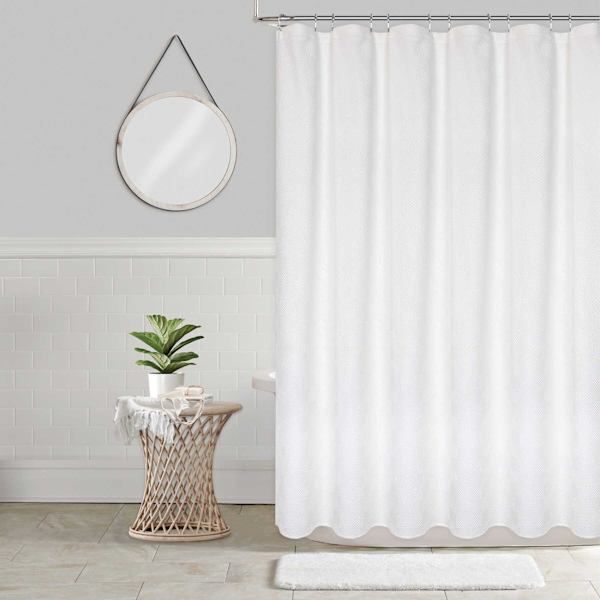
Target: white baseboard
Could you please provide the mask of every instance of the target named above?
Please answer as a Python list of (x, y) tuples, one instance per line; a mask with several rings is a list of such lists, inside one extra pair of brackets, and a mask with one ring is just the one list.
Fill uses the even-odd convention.
[[(144, 472), (138, 461), (90, 460), (55, 461), (51, 460), (17, 460), (13, 461), (0, 461), (0, 502), (43, 502), (139, 502), (143, 490)], [(273, 504), (275, 487), (274, 466), (272, 461), (240, 461), (226, 461), (215, 466), (214, 477), (216, 494), (219, 502), (239, 504)]]

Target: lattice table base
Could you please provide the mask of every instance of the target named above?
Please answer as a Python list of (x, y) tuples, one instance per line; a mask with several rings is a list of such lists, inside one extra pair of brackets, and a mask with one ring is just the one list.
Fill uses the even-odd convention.
[(193, 410), (181, 415), (182, 421), (176, 424), (173, 444), (165, 443), (163, 439), (145, 431), (139, 432), (145, 460), (145, 485), (144, 494), (137, 517), (129, 530), (129, 535), (133, 538), (163, 542), (178, 541), (200, 541), (220, 538), (229, 535), (230, 529), (223, 519), (214, 494), (212, 467), (215, 447), (220, 432), (231, 415), (242, 408), (239, 404), (207, 404), (198, 420), (192, 421)]

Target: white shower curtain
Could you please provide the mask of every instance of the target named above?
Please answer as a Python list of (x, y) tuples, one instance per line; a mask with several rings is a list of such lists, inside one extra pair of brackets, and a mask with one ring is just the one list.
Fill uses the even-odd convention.
[(600, 536), (600, 30), (596, 23), (575, 27), (571, 33), (551, 33), (546, 26), (518, 25), (508, 33), (489, 33), (486, 27), (464, 25), (439, 34), (411, 24), (372, 34), (366, 26), (346, 25), (326, 33), (298, 24), (277, 33), (277, 233), (278, 237), (277, 402), (277, 523), (283, 535), (301, 538), (318, 526), (330, 526), (339, 536), (355, 538), (380, 525), (398, 537), (418, 537), (434, 526), (445, 526), (458, 537), (471, 538), (502, 525), (525, 537), (541, 536), (554, 526), (566, 526), (579, 536)]

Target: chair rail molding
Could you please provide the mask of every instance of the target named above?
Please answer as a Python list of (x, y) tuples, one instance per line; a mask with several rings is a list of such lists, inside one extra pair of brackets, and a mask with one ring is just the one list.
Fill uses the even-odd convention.
[(70, 237), (0, 237), (0, 258), (43, 258), (66, 257), (275, 257), (275, 238), (271, 237)]

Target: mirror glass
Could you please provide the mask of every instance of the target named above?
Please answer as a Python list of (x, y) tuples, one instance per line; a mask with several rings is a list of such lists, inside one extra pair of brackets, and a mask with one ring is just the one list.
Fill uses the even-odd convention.
[(186, 210), (208, 202), (224, 188), (232, 174), (236, 157), (236, 142), (230, 123), (217, 106), (198, 97), (181, 92), (169, 92), (150, 97), (135, 106), (124, 121), (117, 140), (117, 159), (120, 171), (126, 183), (139, 198), (157, 207), (168, 210)]

